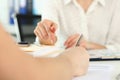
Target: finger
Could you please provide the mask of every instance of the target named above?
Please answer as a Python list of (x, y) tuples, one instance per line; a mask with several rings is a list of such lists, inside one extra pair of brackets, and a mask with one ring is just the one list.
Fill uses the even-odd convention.
[(41, 36), (37, 31), (35, 28), (34, 32), (35, 34), (38, 38), (40, 42), (42, 41), (42, 37)]
[(38, 30), (35, 31), (35, 32), (38, 37), (38, 38), (42, 40), (43, 38), (43, 37), (40, 31)]
[(73, 47), (75, 44), (75, 42), (74, 42), (70, 43), (70, 44), (66, 46), (66, 49)]
[(55, 33), (55, 32), (57, 28), (57, 24), (50, 20), (44, 20), (43, 23), (47, 26), (48, 26), (51, 32)]
[(50, 37), (50, 31), (51, 33), (50, 28), (53, 23), (52, 21), (48, 20), (44, 20), (42, 23), (44, 27), (44, 29), (45, 29), (48, 36)]
[(51, 43), (51, 39), (46, 39), (42, 38), (42, 37), (39, 32), (36, 31), (36, 34), (39, 38), (39, 40), (41, 44), (52, 45), (54, 43)]
[(56, 41), (57, 38), (55, 33), (57, 29), (57, 25), (55, 23), (51, 25), (50, 29), (51, 35), (51, 39), (52, 37), (53, 42), (57, 42)]
[(65, 47), (68, 48), (72, 47), (76, 45), (77, 38), (75, 38)]
[(39, 34), (40, 33), (36, 31), (35, 33), (41, 43), (42, 40), (42, 36)]
[(40, 22), (38, 22), (36, 28), (35, 26), (34, 33), (37, 37), (36, 31), (37, 31), (39, 26), (38, 25)]
[(69, 37), (67, 41), (66, 40), (64, 46), (65, 44), (65, 46), (69, 44), (73, 39), (78, 37), (79, 35), (80, 34), (76, 34), (74, 35)]
[(48, 36), (49, 37), (50, 37), (50, 33), (49, 26), (47, 26), (47, 25), (43, 23), (43, 27), (45, 31)]
[(54, 43), (56, 42), (57, 38), (55, 34), (53, 33), (51, 33), (51, 38)]
[(40, 27), (39, 24), (36, 30), (37, 34), (41, 36), (41, 39), (43, 39), (43, 35)]
[(45, 29), (46, 29), (46, 30), (48, 37), (49, 38), (51, 43), (53, 44), (54, 42), (54, 34), (49, 30), (51, 29), (47, 29), (49, 28), (45, 25), (47, 24), (43, 24)]
[(41, 27), (40, 23), (41, 25), (40, 21), (38, 24), (37, 22), (37, 26), (35, 30), (33, 31), (38, 34), (35, 35), (41, 35), (41, 38), (43, 38), (40, 27)]
[(48, 33), (45, 28), (45, 26), (41, 23), (37, 25), (40, 27), (38, 27), (39, 29), (38, 30), (42, 33), (40, 34), (44, 37), (43, 38), (47, 39), (48, 37)]
[(38, 38), (39, 36), (38, 32), (37, 34), (38, 27), (36, 27), (34, 31), (34, 33)]

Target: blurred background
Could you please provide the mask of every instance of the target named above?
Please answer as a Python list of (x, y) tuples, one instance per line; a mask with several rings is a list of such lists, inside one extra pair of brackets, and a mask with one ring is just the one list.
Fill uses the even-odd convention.
[(2, 22), (2, 25), (3, 23), (5, 29), (11, 34), (15, 36), (16, 34), (15, 26), (16, 27), (14, 20), (15, 15), (17, 14), (32, 15), (40, 15), (40, 12), (39, 8), (40, 4), (39, 5), (40, 1), (41, 0), (0, 0), (0, 22)]
[(7, 28), (7, 31), (11, 32), (9, 33), (14, 33), (14, 25), (15, 27), (12, 17), (14, 16), (12, 15), (17, 13), (22, 14), (28, 14), (26, 15), (31, 14), (40, 14), (39, 6), (40, 0), (0, 0), (0, 11), (1, 9), (0, 14), (0, 23), (1, 21), (4, 26), (6, 30)]

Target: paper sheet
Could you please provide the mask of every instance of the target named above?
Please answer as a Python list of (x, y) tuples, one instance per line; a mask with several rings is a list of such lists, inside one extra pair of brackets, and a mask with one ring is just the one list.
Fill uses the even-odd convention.
[(88, 73), (86, 75), (74, 78), (73, 80), (111, 80), (112, 70), (113, 72), (113, 66), (112, 65), (100, 64), (90, 64), (88, 71)]
[(64, 52), (64, 49), (53, 46), (43, 46), (45, 47), (41, 47), (38, 51), (36, 51), (31, 54), (35, 57), (54, 57), (59, 55), (59, 53), (60, 55), (63, 50)]
[(120, 58), (120, 51), (116, 51), (105, 49), (101, 50), (91, 50), (87, 52), (89, 53), (91, 58), (102, 58), (100, 57), (105, 58)]
[(26, 52), (33, 52), (39, 50), (40, 50), (41, 47), (36, 45), (31, 45), (28, 47), (20, 47), (20, 49)]

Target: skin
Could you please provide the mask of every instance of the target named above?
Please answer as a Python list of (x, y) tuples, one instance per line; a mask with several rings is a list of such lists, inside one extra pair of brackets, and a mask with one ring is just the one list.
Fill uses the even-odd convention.
[(94, 0), (77, 0), (78, 4), (83, 8), (86, 13), (88, 9), (89, 8), (93, 1)]
[(87, 71), (89, 63), (89, 56), (87, 52), (84, 48), (80, 47), (77, 47), (68, 49), (61, 54), (61, 55), (54, 58), (44, 58), (42, 57), (38, 58), (34, 58), (30, 55), (25, 54), (23, 51), (21, 51), (14, 41), (13, 41), (11, 37), (2, 27), (2, 25), (0, 25), (0, 35), (1, 39), (0, 44), (0, 80), (70, 80), (75, 76), (79, 76), (84, 75)]

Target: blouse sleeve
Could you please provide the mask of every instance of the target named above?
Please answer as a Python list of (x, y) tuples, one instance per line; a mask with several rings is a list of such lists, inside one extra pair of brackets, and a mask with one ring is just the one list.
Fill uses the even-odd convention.
[[(119, 1), (116, 6), (114, 10), (114, 11), (111, 21), (110, 28), (108, 34), (106, 45), (107, 48), (113, 50), (119, 50), (120, 52), (120, 32), (119, 34), (120, 30), (120, 1)], [(116, 2), (117, 2), (117, 1), (116, 0)]]

